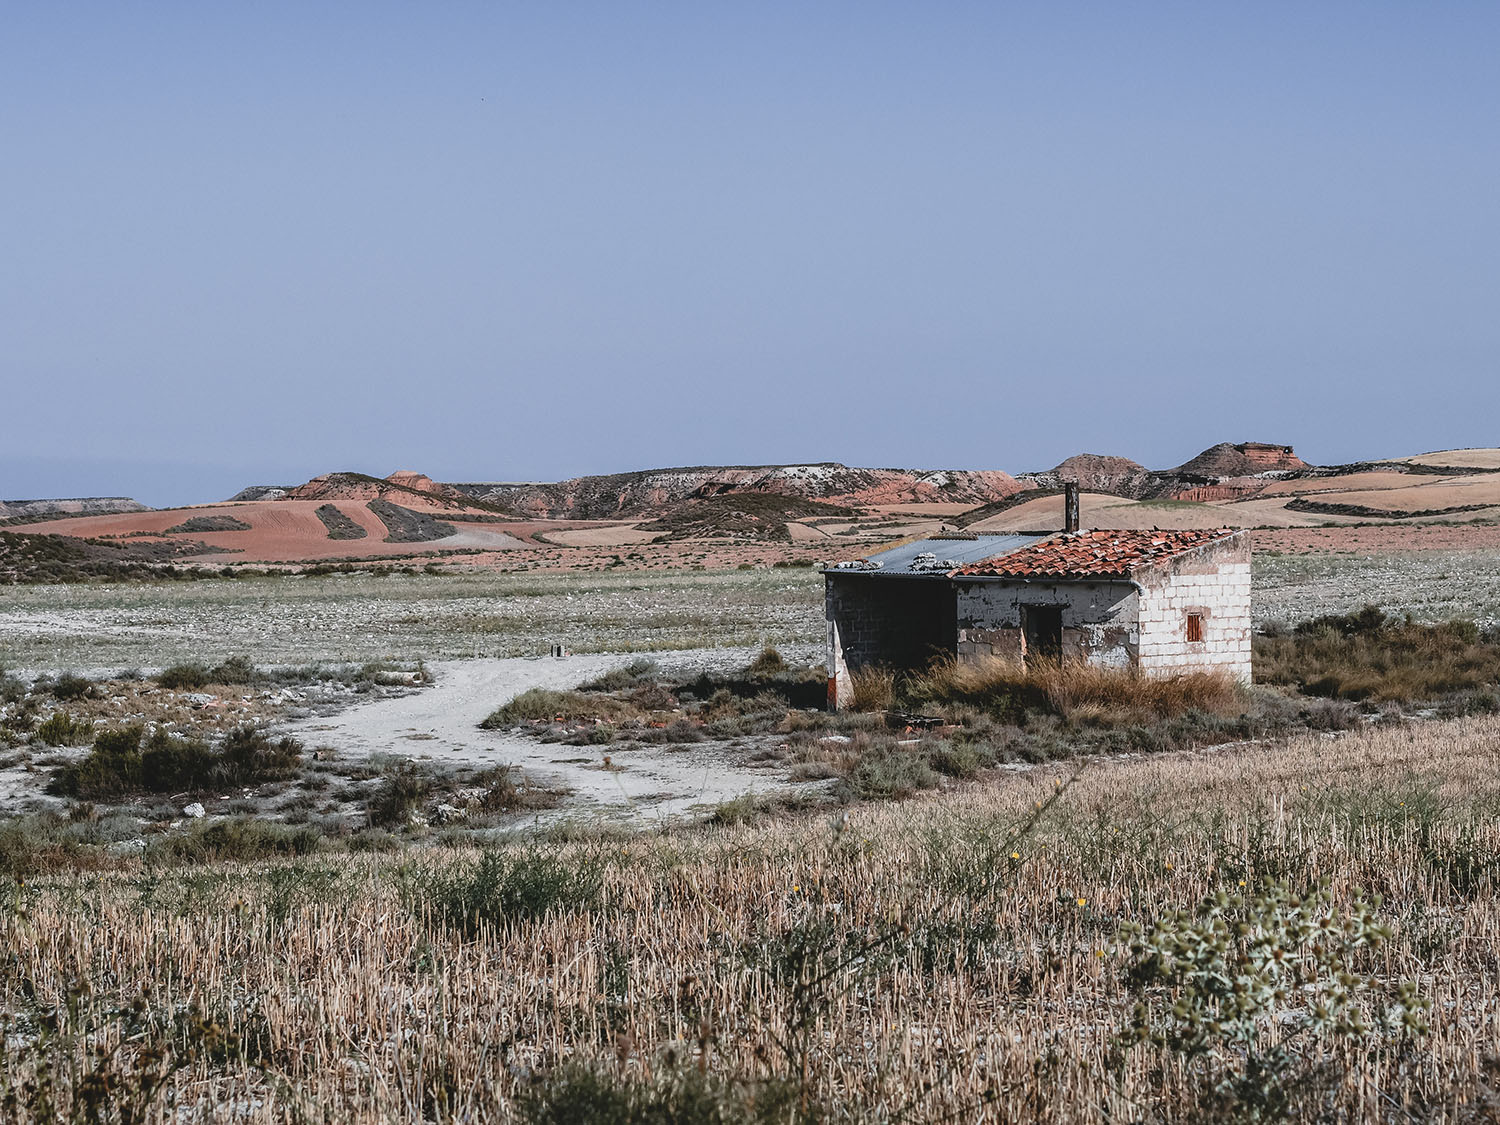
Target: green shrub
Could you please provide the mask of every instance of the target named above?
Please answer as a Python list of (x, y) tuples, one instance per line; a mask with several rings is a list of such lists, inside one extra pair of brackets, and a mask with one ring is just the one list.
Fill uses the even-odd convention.
[(28, 694), (27, 685), (19, 678), (0, 670), (0, 704), (15, 704), (21, 702)]
[(161, 672), (156, 678), (157, 683), (163, 687), (174, 690), (198, 690), (211, 684), (220, 685), (243, 685), (256, 682), (262, 677), (251, 661), (241, 655), (225, 659), (211, 668), (200, 663), (182, 663), (171, 666)]
[(645, 682), (652, 681), (661, 673), (656, 661), (645, 659), (636, 659), (624, 665), (612, 669), (591, 680), (579, 685), (578, 691), (604, 693), (620, 691), (638, 686)]
[(140, 745), (144, 727), (134, 726), (97, 732), (91, 753), (82, 761), (68, 765), (59, 770), (49, 785), (49, 791), (62, 795), (92, 799), (122, 796), (141, 789), (141, 764)]
[(115, 798), (139, 792), (170, 793), (252, 785), (287, 778), (301, 761), (302, 745), (289, 737), (272, 742), (263, 732), (246, 726), (230, 731), (216, 750), (200, 739), (175, 735), (160, 729), (143, 741), (143, 728), (138, 725), (120, 729), (99, 731), (87, 758), (59, 769), (49, 786), (49, 792), (87, 799)]
[(210, 683), (209, 670), (204, 665), (197, 663), (180, 663), (164, 669), (156, 678), (157, 683), (162, 687), (173, 690), (198, 690)]
[(0, 874), (13, 880), (22, 880), (49, 873), (93, 865), (102, 866), (101, 857), (83, 846), (66, 819), (53, 812), (0, 819)]
[(446, 925), (472, 936), (510, 921), (538, 918), (551, 911), (588, 909), (599, 900), (604, 868), (602, 860), (592, 853), (565, 855), (532, 847), (517, 851), (487, 850), (470, 866), (429, 870), (413, 889), (413, 904)]
[(223, 685), (244, 685), (257, 682), (260, 677), (253, 663), (245, 656), (234, 656), (224, 660), (209, 670), (209, 683)]
[(87, 720), (77, 719), (65, 712), (57, 711), (36, 728), (37, 737), (47, 745), (56, 746), (81, 745), (91, 740), (93, 735), (93, 724)]
[(934, 788), (938, 783), (938, 775), (924, 757), (905, 748), (887, 743), (876, 743), (862, 754), (850, 773), (846, 783), (854, 796), (865, 799), (889, 799), (905, 797), (920, 789)]
[(177, 736), (158, 729), (140, 748), (138, 774), (140, 787), (148, 792), (165, 793), (202, 790), (213, 781), (218, 757), (203, 740)]
[(273, 741), (266, 732), (252, 726), (241, 726), (230, 731), (225, 735), (219, 751), (218, 776), (222, 785), (240, 786), (287, 779), (295, 774), (303, 759), (303, 745), (297, 740), (287, 735)]
[(415, 762), (404, 760), (389, 767), (385, 772), (382, 782), (366, 809), (369, 822), (373, 827), (390, 829), (404, 826), (410, 822), (412, 815), (433, 790), (433, 781), (427, 771)]
[(534, 688), (519, 695), (509, 703), (491, 713), (480, 725), (482, 729), (500, 729), (532, 721), (568, 721), (611, 720), (628, 714), (629, 709), (622, 701), (591, 693)]
[(294, 827), (247, 817), (199, 822), (183, 835), (164, 837), (147, 851), (148, 858), (195, 863), (224, 862), (245, 862), (280, 856), (299, 856), (311, 854), (318, 849), (323, 836), (317, 829), (307, 826)]
[[(1426, 1004), (1412, 983), (1388, 981), (1370, 954), (1390, 938), (1373, 905), (1356, 898), (1347, 911), (1339, 909), (1325, 889), (1297, 895), (1286, 884), (1270, 883), (1254, 893), (1214, 895), (1195, 910), (1167, 913), (1148, 928), (1126, 926), (1131, 956), (1124, 983), (1139, 998), (1130, 1025), (1120, 1034), (1123, 1045), (1147, 1043), (1180, 1056), (1201, 1077), (1213, 1120), (1302, 1120), (1319, 1079), (1318, 1067), (1331, 1039), (1376, 1043), (1426, 1035)], [(1275, 1040), (1267, 1044), (1262, 1033), (1274, 1026)]]
[(1291, 687), (1306, 695), (1355, 701), (1407, 703), (1434, 700), (1461, 693), (1477, 693), (1476, 700), (1500, 682), (1500, 643), (1481, 635), (1474, 622), (1459, 620), (1430, 625), (1390, 616), (1373, 606), (1352, 614), (1321, 617), (1300, 624), (1288, 635), (1258, 635), (1253, 643), (1256, 681)]
[(63, 673), (49, 685), (48, 690), (58, 701), (72, 701), (92, 697), (95, 693), (94, 684), (89, 679), (70, 673)]

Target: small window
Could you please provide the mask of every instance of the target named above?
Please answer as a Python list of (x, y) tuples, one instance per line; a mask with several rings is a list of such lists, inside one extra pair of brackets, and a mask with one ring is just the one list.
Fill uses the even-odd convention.
[(1188, 613), (1186, 617), (1186, 639), (1189, 643), (1202, 642), (1204, 638), (1203, 627), (1203, 615), (1199, 613)]

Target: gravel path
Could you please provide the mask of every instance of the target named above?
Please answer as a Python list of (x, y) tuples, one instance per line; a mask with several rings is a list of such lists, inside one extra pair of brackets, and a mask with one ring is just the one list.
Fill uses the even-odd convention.
[[(622, 744), (594, 748), (549, 744), (510, 732), (480, 730), (478, 724), (493, 710), (530, 688), (566, 689), (646, 654), (456, 660), (429, 665), (436, 683), (416, 693), (359, 704), (333, 717), (310, 717), (290, 723), (286, 729), (309, 747), (333, 747), (342, 757), (401, 756), (438, 765), (515, 766), (537, 783), (565, 786), (572, 791), (560, 811), (653, 821), (698, 812), (738, 796), (786, 787), (786, 771), (775, 764), (752, 763), (723, 743), (665, 746)], [(741, 668), (756, 652), (753, 648), (705, 650), (654, 655), (665, 670)], [(795, 659), (811, 659), (810, 651), (784, 654)]]

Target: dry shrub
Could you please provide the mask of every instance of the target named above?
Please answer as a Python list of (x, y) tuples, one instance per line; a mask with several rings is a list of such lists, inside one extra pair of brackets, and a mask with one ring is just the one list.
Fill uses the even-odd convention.
[(766, 645), (751, 663), (745, 667), (744, 674), (749, 677), (773, 675), (787, 671), (788, 666), (778, 650), (770, 645)]
[(903, 694), (913, 702), (944, 707), (970, 707), (1015, 720), (1023, 720), (1028, 712), (1052, 713), (1077, 722), (1104, 725), (1146, 723), (1177, 717), (1192, 711), (1223, 715), (1238, 714), (1244, 706), (1240, 686), (1223, 672), (1193, 672), (1170, 676), (1150, 676), (1136, 669), (1105, 668), (1076, 662), (1034, 662), (1027, 664), (997, 659), (961, 663), (950, 659), (936, 662), (927, 672), (915, 674), (905, 681)]
[(492, 712), (480, 725), (482, 729), (501, 729), (532, 721), (585, 721), (617, 719), (628, 714), (631, 710), (623, 701), (592, 693), (535, 688), (519, 695), (509, 703)]
[(1169, 676), (1149, 676), (1134, 670), (1102, 668), (1075, 664), (1043, 665), (1032, 672), (1032, 680), (1039, 683), (1054, 711), (1066, 718), (1108, 723), (1135, 722), (1177, 717), (1192, 711), (1226, 715), (1240, 712), (1243, 699), (1237, 682), (1223, 672), (1192, 672)]
[(888, 710), (893, 706), (895, 690), (895, 675), (890, 669), (877, 666), (867, 666), (851, 671), (851, 677), (853, 689), (851, 707), (857, 711), (867, 712)]
[(1500, 682), (1500, 645), (1481, 633), (1472, 621), (1453, 621), (1429, 625), (1390, 616), (1373, 606), (1354, 614), (1323, 617), (1301, 623), (1290, 636), (1257, 636), (1254, 652), (1257, 681), (1294, 687), (1304, 694), (1357, 701), (1414, 702), (1488, 688)]

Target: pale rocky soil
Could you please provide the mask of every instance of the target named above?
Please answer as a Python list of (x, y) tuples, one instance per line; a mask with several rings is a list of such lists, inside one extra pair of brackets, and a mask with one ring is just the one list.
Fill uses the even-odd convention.
[(1254, 613), (1257, 624), (1276, 622), (1290, 623), (1324, 614), (1349, 612), (1371, 603), (1396, 612), (1409, 612), (1424, 622), (1467, 617), (1485, 627), (1500, 622), (1500, 554), (1493, 550), (1453, 550), (1374, 554), (1309, 554), (1274, 557), (1262, 555), (1255, 557)]
[[(754, 740), (670, 746), (618, 743), (597, 748), (546, 743), (518, 732), (480, 730), (479, 723), (493, 710), (531, 688), (570, 689), (627, 661), (618, 655), (582, 656), (456, 661), (429, 666), (436, 682), (420, 691), (358, 704), (331, 716), (310, 716), (280, 726), (310, 747), (331, 748), (340, 763), (387, 756), (404, 756), (439, 768), (513, 766), (537, 786), (567, 789), (570, 795), (557, 815), (602, 815), (619, 819), (655, 820), (699, 813), (733, 798), (789, 787), (785, 766), (773, 760), (756, 760)], [(655, 654), (666, 671), (734, 670), (754, 657), (754, 649), (717, 649), (690, 653)], [(784, 654), (801, 662), (817, 659), (820, 654), (806, 646)]]
[[(243, 655), (261, 664), (537, 656), (559, 643), (576, 652), (636, 652), (823, 643), (822, 576), (806, 568), (718, 572), (611, 572), (592, 574), (337, 575), (187, 583), (0, 588), (0, 665), (18, 670), (118, 670)], [(1485, 623), (1500, 619), (1500, 526), (1306, 529), (1255, 533), (1255, 612), (1257, 621), (1292, 621), (1373, 603), (1431, 620), (1470, 615)], [(1378, 547), (1385, 540), (1449, 549), (1391, 551)]]
[[(763, 643), (774, 643), (791, 661), (817, 661), (823, 641), (822, 576), (804, 569), (707, 573), (573, 575), (355, 575), (127, 586), (0, 587), (0, 664), (21, 672), (70, 669), (87, 673), (244, 655), (261, 665), (382, 659), (425, 660), (437, 679), (432, 686), (372, 697), (286, 699), (271, 714), (254, 700), (230, 700), (302, 739), (310, 751), (332, 748), (327, 764), (338, 772), (378, 758), (409, 757), (439, 769), (515, 765), (538, 785), (572, 790), (557, 814), (652, 820), (692, 813), (737, 796), (786, 786), (786, 777), (753, 740), (674, 747), (617, 745), (589, 748), (547, 744), (517, 733), (479, 731), (483, 717), (529, 687), (571, 688), (637, 653), (656, 653), (668, 668), (740, 668)], [(1490, 625), (1500, 620), (1500, 550), (1256, 556), (1255, 613), (1258, 622), (1285, 622), (1377, 604), (1433, 621), (1462, 615)], [(40, 788), (46, 762), (17, 760), (0, 779), (0, 801), (10, 808)], [(586, 655), (557, 659), (542, 656), (554, 642)]]
[(809, 569), (656, 574), (617, 572), (594, 575), (513, 575), (479, 572), (442, 576), (357, 574), (151, 584), (0, 588), (0, 666), (30, 670), (158, 667), (187, 660), (214, 662), (238, 654), (261, 664), (531, 656), (546, 653), (555, 643), (577, 652), (630, 652), (818, 642), (822, 636), (822, 578)]

